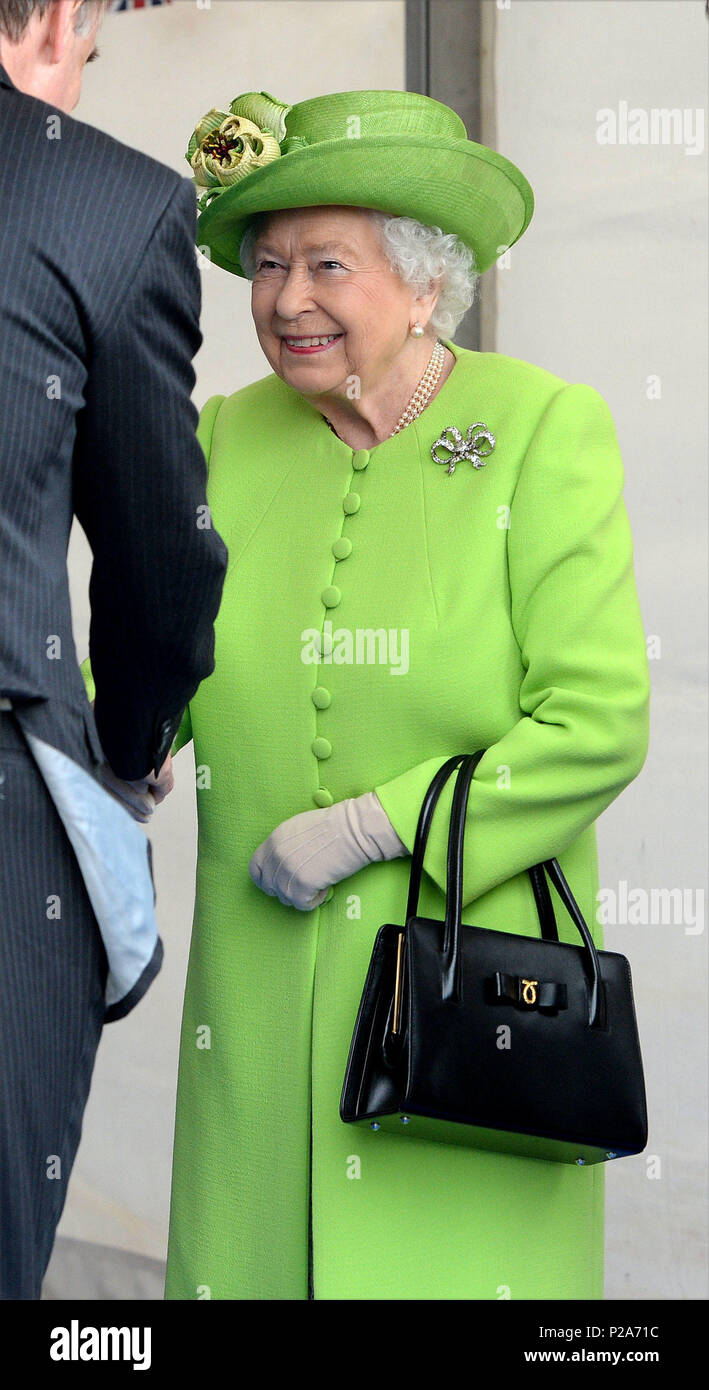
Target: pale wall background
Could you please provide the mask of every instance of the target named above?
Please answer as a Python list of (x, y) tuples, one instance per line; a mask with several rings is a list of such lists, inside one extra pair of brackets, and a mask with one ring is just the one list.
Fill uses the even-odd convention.
[[(568, 380), (590, 382), (606, 397), (616, 422), (626, 469), (626, 500), (635, 539), (636, 573), (646, 632), (657, 637), (661, 654), (653, 659), (652, 747), (644, 770), (599, 821), (600, 883), (607, 888), (682, 888), (688, 900), (682, 920), (606, 927), (607, 946), (630, 956), (646, 1069), (651, 1131), (647, 1154), (608, 1167), (606, 1298), (698, 1298), (706, 1296), (706, 931), (693, 925), (705, 885), (706, 383), (706, 152), (691, 156), (681, 145), (598, 145), (595, 116), (604, 107), (701, 109), (706, 100), (706, 20), (699, 0), (483, 0), (483, 131), (469, 133), (509, 155), (528, 176), (537, 196), (534, 222), (505, 265), (484, 277), (484, 347), (538, 363)], [(179, 1027), (191, 919), (195, 842), (192, 752), (186, 748), (177, 759), (178, 786), (151, 826), (166, 964), (145, 1000), (129, 1018), (104, 1030), (80, 1148), (44, 1297), (162, 1297)], [(108, 17), (102, 29), (100, 61), (87, 69), (78, 116), (188, 174), (183, 151), (196, 118), (242, 91), (263, 88), (290, 102), (329, 91), (366, 87), (404, 87), (404, 6), (397, 0), (216, 0), (207, 11), (186, 0), (161, 10)], [(229, 392), (267, 372), (251, 324), (247, 285), (210, 266), (203, 272), (203, 346), (196, 360), (198, 407), (215, 391)], [(89, 547), (76, 527), (69, 552), (79, 657), (87, 653)], [(648, 399), (650, 377), (659, 378), (661, 398)]]
[[(495, 143), (528, 173), (537, 205), (531, 227), (510, 255), (511, 269), (497, 271), (496, 351), (534, 361), (570, 381), (588, 382), (602, 393), (614, 416), (626, 471), (625, 499), (634, 535), (636, 575), (646, 634), (659, 639), (660, 655), (652, 658), (651, 748), (644, 770), (598, 822), (600, 885), (609, 889), (682, 889), (692, 896), (686, 919), (605, 928), (605, 943), (631, 960), (646, 1074), (650, 1135), (646, 1154), (607, 1166), (606, 1237), (606, 1297), (683, 1299), (706, 1297), (706, 1221), (707, 937), (705, 928), (693, 935), (691, 912), (705, 913), (706, 855), (706, 747), (707, 195), (706, 130), (700, 154), (687, 154), (683, 145), (600, 145), (596, 141), (597, 113), (605, 108), (677, 108), (707, 114), (707, 22), (701, 0), (512, 0), (509, 9), (484, 6), (495, 14), (493, 51)], [(648, 399), (649, 379), (659, 378), (661, 399)]]

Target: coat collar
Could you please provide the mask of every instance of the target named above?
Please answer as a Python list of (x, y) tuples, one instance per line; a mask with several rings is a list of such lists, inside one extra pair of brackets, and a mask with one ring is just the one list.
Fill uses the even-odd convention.
[(0, 85), (15, 89), (15, 85), (2, 65), (0, 63)]

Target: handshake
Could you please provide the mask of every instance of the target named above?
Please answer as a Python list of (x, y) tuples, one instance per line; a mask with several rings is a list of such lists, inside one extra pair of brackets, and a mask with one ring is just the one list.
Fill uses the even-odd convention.
[(115, 775), (108, 764), (103, 762), (98, 772), (105, 788), (127, 809), (134, 819), (144, 824), (150, 820), (156, 805), (160, 804), (174, 787), (174, 776), (172, 770), (172, 756), (170, 752), (157, 775), (152, 774), (136, 781), (127, 781)]
[[(134, 819), (144, 824), (150, 820), (156, 805), (160, 804), (174, 787), (174, 776), (172, 770), (172, 756), (170, 752), (157, 775), (152, 774), (136, 781), (127, 781), (117, 776), (105, 761), (99, 768), (99, 776), (106, 790), (118, 800), (129, 812)], [(95, 701), (91, 700), (92, 709)]]

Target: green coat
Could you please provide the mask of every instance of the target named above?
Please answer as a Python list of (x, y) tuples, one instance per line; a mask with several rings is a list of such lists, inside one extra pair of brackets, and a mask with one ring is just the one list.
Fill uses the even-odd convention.
[[(258, 890), (247, 873), (251, 854), (278, 824), (298, 812), (374, 789), (410, 851), (423, 794), (435, 770), (453, 753), (487, 747), (471, 788), (466, 828), (463, 921), (494, 929), (539, 934), (527, 866), (557, 855), (598, 943), (596, 818), (641, 770), (648, 746), (649, 675), (616, 434), (608, 407), (597, 392), (506, 356), (468, 351), (448, 341), (457, 363), (430, 407), (398, 436), (356, 453), (331, 432), (320, 413), (274, 374), (206, 403), (198, 432), (209, 463), (208, 502), (231, 555), (216, 630), (216, 668), (189, 704), (175, 747), (194, 739), (199, 827), (196, 903), (182, 1026), (166, 1297), (173, 1299), (308, 1299), (310, 1205), (315, 1299), (583, 1299), (603, 1296), (604, 1167), (581, 1168), (418, 1141), (343, 1124), (337, 1110), (351, 1035), (374, 938), (381, 924), (403, 920), (410, 858), (373, 864), (337, 885), (322, 907), (305, 914)], [(461, 462), (450, 476), (429, 451), (443, 429), (480, 422), (498, 441), (484, 468)], [(420, 905), (425, 915), (443, 916), (445, 843), (452, 790), (450, 782), (433, 820)], [(339, 629), (387, 629), (379, 659), (352, 661)], [(308, 629), (319, 630), (332, 623), (333, 660), (307, 663)], [(558, 910), (561, 939), (578, 941), (571, 921)]]

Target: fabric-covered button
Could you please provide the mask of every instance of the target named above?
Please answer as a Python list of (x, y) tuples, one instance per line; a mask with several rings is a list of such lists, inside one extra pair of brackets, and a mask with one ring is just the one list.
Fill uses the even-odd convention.
[(349, 515), (356, 513), (360, 506), (361, 499), (358, 493), (352, 492), (348, 492), (343, 499), (343, 511)]
[(357, 450), (353, 455), (352, 463), (353, 469), (359, 471), (364, 469), (367, 467), (369, 460), (369, 451), (365, 450)]
[(314, 705), (319, 709), (324, 709), (330, 706), (331, 700), (331, 695), (328, 689), (322, 686), (317, 686), (311, 693), (311, 698)]
[(321, 599), (324, 605), (329, 608), (335, 607), (340, 603), (342, 595), (340, 590), (337, 586), (331, 585), (325, 587), (321, 593)]
[(347, 537), (342, 536), (336, 539), (331, 548), (334, 556), (338, 561), (348, 557), (352, 550), (352, 541)]
[(321, 759), (326, 759), (331, 755), (332, 747), (328, 739), (318, 735), (311, 743), (311, 749), (316, 758)]
[(332, 805), (334, 799), (332, 793), (326, 787), (320, 787), (313, 793), (313, 799), (316, 806), (323, 808)]

